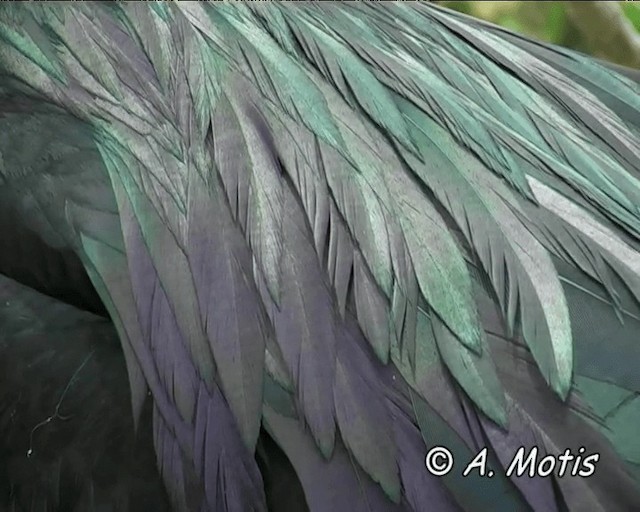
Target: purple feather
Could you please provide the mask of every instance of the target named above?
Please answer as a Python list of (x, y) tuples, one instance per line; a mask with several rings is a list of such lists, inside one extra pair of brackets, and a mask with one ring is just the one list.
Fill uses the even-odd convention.
[(329, 241), (328, 264), (328, 272), (334, 287), (340, 313), (344, 315), (346, 307), (347, 297), (349, 289), (349, 285), (352, 273), (354, 248), (344, 222), (335, 206), (331, 202), (330, 209), (330, 223), (329, 228), (330, 236)]
[(175, 437), (165, 423), (157, 408), (154, 407), (153, 424), (154, 443), (159, 467), (164, 481), (172, 502), (177, 511), (197, 511), (205, 502), (203, 492), (193, 473), (193, 468), (189, 460), (184, 458), (184, 454)]
[(234, 224), (222, 193), (217, 187), (216, 179), (209, 188), (196, 171), (192, 172), (190, 185), (189, 224), (189, 257), (205, 331), (209, 340), (220, 376), (224, 394), (234, 414), (246, 445), (253, 450), (258, 436), (261, 416), (266, 320), (260, 307), (260, 298), (252, 278), (252, 262), (247, 243), (239, 229)]
[(335, 373), (335, 310), (330, 292), (316, 254), (313, 239), (301, 207), (287, 189), (285, 195), (285, 211), (283, 223), (285, 248), (283, 256), (280, 310), (276, 313), (275, 324), (277, 340), (296, 387), (302, 411), (314, 437), (323, 454), (328, 457), (333, 449), (335, 429), (333, 396), (331, 392)]
[(335, 448), (329, 461), (323, 458), (310, 438), (297, 420), (283, 417), (266, 406), (265, 411), (266, 427), (275, 440), (288, 456), (303, 487), (308, 505), (311, 511), (339, 511), (348, 510), (352, 512), (399, 512), (407, 508), (392, 503), (385, 495), (379, 485), (375, 484), (358, 466), (350, 456), (339, 436), (336, 439)]
[[(143, 334), (148, 344), (164, 388), (178, 408), (183, 421), (191, 422), (194, 413), (195, 395), (197, 391), (195, 370), (188, 351), (185, 346), (174, 316), (145, 245), (139, 230), (134, 228), (127, 238), (128, 252), (130, 272), (139, 319)], [(180, 384), (174, 387), (176, 381)]]
[[(133, 214), (130, 202), (126, 198), (121, 204), (121, 213), (123, 233), (127, 247), (127, 256), (129, 264), (129, 275), (134, 277), (131, 282), (137, 314), (130, 317), (130, 324), (137, 321), (138, 325), (129, 325), (128, 328), (134, 333), (139, 333), (140, 339), (133, 345), (146, 377), (153, 395), (154, 401), (165, 421), (169, 424), (185, 452), (189, 453), (192, 449), (190, 433), (169, 395), (171, 389), (167, 387), (165, 371), (165, 365), (161, 368), (157, 360), (158, 356), (154, 351), (150, 337), (152, 333), (152, 317), (155, 299), (154, 290), (157, 290), (157, 275), (152, 263), (139, 226)], [(112, 285), (115, 290), (125, 285), (114, 281)], [(161, 299), (164, 294), (161, 289), (157, 299)], [(119, 275), (120, 279), (125, 280), (124, 275)], [(178, 338), (177, 342), (182, 343)]]
[[(540, 456), (545, 457), (544, 444), (532, 427), (530, 418), (528, 419), (518, 406), (512, 402), (508, 402), (508, 431), (506, 432), (489, 420), (480, 415), (480, 419), (483, 429), (503, 467), (507, 468), (520, 447), (525, 447), (527, 454), (531, 448), (537, 447), (541, 451)], [(534, 510), (557, 511), (557, 504), (551, 479), (537, 476), (531, 479), (528, 474), (518, 477), (515, 473), (511, 480), (521, 491)]]
[(211, 510), (239, 511), (263, 511), (265, 498), (260, 474), (253, 458), (242, 444), (239, 432), (221, 393), (216, 388), (211, 395), (201, 383), (198, 397), (194, 439), (196, 451), (196, 471), (204, 482), (205, 493)]
[[(182, 498), (185, 466), (176, 464), (177, 455), (174, 447), (168, 452), (166, 435), (161, 434), (162, 427), (166, 422), (168, 431), (177, 434), (181, 453), (186, 456), (192, 471), (200, 476), (208, 504), (206, 510), (218, 510), (225, 506), (230, 510), (263, 510), (265, 502), (261, 478), (254, 460), (244, 445), (225, 400), (215, 384), (211, 395), (199, 378), (151, 259), (136, 220), (125, 217), (127, 247), (133, 287), (142, 330), (149, 347), (162, 384), (161, 390), (154, 390), (154, 400), (161, 405), (168, 394), (171, 405), (162, 409), (157, 417), (158, 442), (155, 446), (164, 448), (158, 453), (159, 463), (170, 465), (161, 469), (171, 493), (179, 503)], [(199, 466), (202, 458), (204, 470)]]
[(249, 207), (249, 183), (251, 174), (250, 161), (246, 157), (247, 150), (242, 133), (241, 127), (236, 114), (227, 98), (222, 97), (212, 117), (211, 127), (215, 161), (233, 216), (246, 233)]
[(396, 459), (396, 448), (393, 437), (392, 423), (387, 410), (378, 373), (368, 353), (369, 349), (354, 319), (348, 317), (343, 327), (343, 337), (339, 343), (334, 394), (337, 421), (345, 444), (368, 474), (380, 484), (390, 498), (397, 502), (400, 500), (401, 492)]
[(424, 456), (426, 448), (418, 428), (398, 406), (389, 404), (390, 410), (393, 417), (393, 423), (396, 443), (398, 451), (398, 463), (404, 491), (406, 499), (416, 512), (422, 510), (427, 502), (431, 510), (442, 512), (454, 512), (460, 509), (440, 478), (430, 474), (425, 468), (425, 461)]

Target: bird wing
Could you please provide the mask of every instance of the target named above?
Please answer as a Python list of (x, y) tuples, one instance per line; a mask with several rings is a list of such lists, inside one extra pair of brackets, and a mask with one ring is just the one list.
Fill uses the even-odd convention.
[[(562, 510), (562, 503), (579, 510), (627, 510), (640, 499), (627, 459), (628, 419), (637, 414), (634, 330), (640, 297), (638, 143), (639, 85), (575, 53), (538, 46), (432, 6), (400, 3), (381, 7), (366, 3), (298, 4), (221, 3), (57, 5), (17, 6), (0, 12), (0, 60), (14, 91), (64, 107), (90, 131), (117, 205), (118, 227), (107, 240), (89, 213), (69, 210), (63, 219), (77, 237), (77, 253), (116, 326), (129, 364), (134, 398), (149, 388), (154, 400), (154, 442), (163, 476), (177, 510), (262, 510), (266, 505), (260, 473), (253, 456), (261, 424), (288, 456), (296, 470), (311, 510), (424, 509), (427, 501), (436, 509)], [(438, 479), (424, 470), (424, 446), (451, 445), (462, 458), (490, 446), (493, 467), (506, 466), (516, 447), (529, 445), (554, 456), (581, 443), (602, 454), (598, 472), (590, 478), (462, 478), (453, 474)]]

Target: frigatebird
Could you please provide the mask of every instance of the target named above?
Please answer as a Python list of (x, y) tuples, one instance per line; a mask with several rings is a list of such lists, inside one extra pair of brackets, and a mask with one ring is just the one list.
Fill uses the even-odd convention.
[(4, 510), (255, 511), (639, 511), (640, 417), (640, 90), (636, 76), (572, 51), (536, 42), (488, 24), (425, 3), (313, 2), (100, 2), (4, 4), (0, 11), (0, 470), (0, 505)]

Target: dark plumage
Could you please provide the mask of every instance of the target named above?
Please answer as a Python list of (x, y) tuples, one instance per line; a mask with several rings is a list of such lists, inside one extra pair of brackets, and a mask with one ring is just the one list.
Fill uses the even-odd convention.
[[(134, 3), (14, 4), (0, 9), (0, 444), (0, 506), (8, 510), (342, 511), (575, 510), (628, 511), (640, 508), (640, 445), (634, 430), (640, 415), (637, 334), (640, 330), (640, 99), (637, 77), (575, 53), (541, 44), (433, 6), (419, 3)], [(594, 475), (517, 476), (504, 473), (521, 446), (558, 458), (566, 449), (600, 455)], [(455, 454), (455, 470), (443, 476), (430, 475), (425, 466), (426, 451), (441, 444)], [(460, 472), (486, 446), (489, 477)]]

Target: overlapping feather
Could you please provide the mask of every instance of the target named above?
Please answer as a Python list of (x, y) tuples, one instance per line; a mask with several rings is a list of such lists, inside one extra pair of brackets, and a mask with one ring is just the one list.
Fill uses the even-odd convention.
[[(571, 280), (552, 254), (599, 282), (619, 310), (619, 276), (635, 298), (640, 297), (637, 240), (640, 233), (637, 127), (626, 128), (633, 115), (613, 112), (614, 99), (639, 112), (632, 83), (621, 77), (607, 78), (596, 65), (541, 49), (528, 54), (517, 40), (429, 6), (394, 4), (392, 17), (366, 3), (321, 7), (317, 4), (263, 6), (240, 4), (102, 7), (49, 16), (35, 7), (18, 12), (25, 22), (16, 30), (9, 14), (1, 18), (0, 60), (6, 71), (95, 126), (97, 140), (118, 196), (127, 263), (107, 264), (108, 249), (84, 238), (85, 261), (148, 383), (160, 415), (179, 443), (157, 430), (158, 453), (163, 467), (189, 458), (211, 509), (263, 508), (258, 475), (246, 447), (254, 448), (261, 412), (271, 433), (293, 461), (312, 506), (349, 502), (350, 489), (339, 487), (335, 501), (323, 499), (309, 478), (313, 471), (327, 471), (327, 486), (344, 475), (363, 477), (362, 490), (375, 503), (385, 503), (372, 481), (402, 507), (418, 510), (419, 485), (412, 481), (419, 429), (428, 443), (432, 428), (464, 454), (487, 436), (495, 459), (503, 464), (515, 443), (541, 442), (554, 454), (567, 439), (566, 423), (600, 447), (607, 444), (572, 415), (577, 407), (570, 389), (575, 371), (584, 379), (584, 366), (574, 354), (577, 330), (563, 284)], [(559, 500), (548, 482), (499, 479), (488, 487), (510, 507), (547, 510)], [(468, 482), (449, 478), (429, 491), (451, 510), (487, 502)], [(569, 479), (558, 484), (568, 505), (580, 507), (581, 491), (602, 505), (612, 483), (604, 477), (592, 486)], [(565, 404), (534, 379), (514, 371), (518, 358), (486, 337), (531, 354), (542, 377)], [(188, 509), (180, 464), (166, 471), (178, 507)], [(390, 402), (389, 366), (403, 394), (419, 394), (412, 407)], [(480, 298), (498, 303), (501, 316), (477, 311)], [(631, 480), (622, 478), (621, 506), (636, 496)], [(543, 417), (544, 406), (554, 407), (569, 423)], [(490, 293), (479, 292), (476, 273), (489, 282)], [(614, 384), (621, 389), (629, 376), (612, 373)], [(562, 70), (586, 71), (580, 82)], [(615, 458), (606, 466), (621, 475)], [(315, 456), (310, 436), (326, 460)], [(137, 319), (124, 310), (136, 304)], [(50, 42), (43, 27), (58, 36)]]

